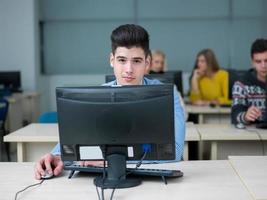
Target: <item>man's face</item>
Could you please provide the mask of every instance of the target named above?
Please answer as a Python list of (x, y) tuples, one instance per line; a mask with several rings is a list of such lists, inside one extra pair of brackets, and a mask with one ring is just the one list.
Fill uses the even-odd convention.
[(119, 47), (115, 50), (115, 54), (111, 53), (110, 56), (110, 62), (111, 66), (113, 66), (115, 75), (118, 83), (120, 85), (138, 85), (142, 84), (143, 77), (146, 72), (148, 67), (149, 67), (150, 63), (149, 59), (145, 57), (145, 54), (143, 49), (139, 47), (125, 48), (127, 47)]
[(265, 79), (267, 75), (267, 51), (261, 53), (257, 53), (253, 54), (252, 60), (252, 64), (255, 69), (256, 69), (257, 73), (257, 78), (262, 81), (265, 81)]

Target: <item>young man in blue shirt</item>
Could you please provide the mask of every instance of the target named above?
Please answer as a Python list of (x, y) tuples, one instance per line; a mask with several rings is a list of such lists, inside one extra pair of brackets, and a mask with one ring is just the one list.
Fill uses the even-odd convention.
[[(148, 56), (149, 52), (149, 36), (147, 32), (143, 27), (136, 25), (131, 24), (128, 24), (117, 27), (112, 33), (111, 36), (112, 47), (112, 51), (110, 55), (110, 63), (111, 67), (113, 67), (116, 80), (104, 85), (144, 85), (161, 84), (161, 82), (144, 78), (144, 76), (150, 65), (150, 60)], [(51, 153), (45, 155), (36, 163), (35, 170), (35, 175), (36, 179), (40, 179), (42, 174), (44, 176), (45, 170), (56, 176), (60, 174), (63, 169), (63, 163), (60, 157), (60, 149), (58, 144), (52, 151)], [(180, 100), (178, 96), (178, 92), (174, 89), (175, 129), (176, 159), (173, 161), (178, 161), (182, 158), (184, 142), (185, 132), (185, 127), (184, 110), (181, 105)], [(97, 164), (100, 162), (94, 161), (96, 162), (87, 162), (87, 164)]]

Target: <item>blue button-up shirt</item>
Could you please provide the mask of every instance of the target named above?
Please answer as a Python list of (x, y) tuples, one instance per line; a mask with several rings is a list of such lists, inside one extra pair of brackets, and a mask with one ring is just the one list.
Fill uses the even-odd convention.
[[(181, 104), (178, 92), (174, 86), (174, 115), (175, 121), (175, 139), (176, 155), (176, 159), (171, 161), (146, 161), (148, 162), (155, 163), (168, 162), (179, 161), (182, 159), (184, 143), (185, 133), (185, 120), (184, 115), (185, 117), (185, 111)], [(151, 85), (162, 84), (161, 82), (155, 79), (151, 80), (147, 78), (143, 78), (143, 85)], [(60, 147), (59, 142), (54, 148), (51, 153), (54, 155), (60, 155)], [(117, 85), (117, 81), (116, 80), (105, 84), (102, 85), (104, 86), (112, 86)]]

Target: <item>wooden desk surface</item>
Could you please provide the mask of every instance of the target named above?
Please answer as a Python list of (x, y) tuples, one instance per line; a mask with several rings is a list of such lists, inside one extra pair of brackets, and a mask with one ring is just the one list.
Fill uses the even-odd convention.
[[(31, 124), (12, 133), (11, 133), (4, 137), (4, 141), (7, 142), (59, 142), (58, 124), (42, 124), (34, 123), (36, 124)], [(186, 136), (185, 140), (188, 141), (199, 141), (200, 137), (193, 123), (187, 123), (186, 126)]]
[(198, 124), (200, 125), (195, 125), (200, 135), (202, 141), (203, 140), (249, 140), (253, 140), (257, 141), (261, 139), (259, 137), (257, 134), (257, 129), (248, 129), (250, 128), (244, 129), (238, 129), (233, 126), (234, 125), (228, 124)]
[(230, 156), (229, 159), (230, 162), (240, 177), (243, 182), (246, 186), (254, 198), (254, 199), (261, 200), (267, 199), (267, 156), (242, 156), (244, 157), (236, 156)]
[[(168, 181), (168, 185), (164, 185), (160, 179), (145, 179), (141, 185), (137, 187), (125, 189), (120, 189), (115, 191), (114, 199), (120, 200), (147, 199), (175, 200), (179, 199), (194, 200), (196, 199), (203, 200), (251, 200), (251, 197), (247, 189), (237, 175), (228, 161), (189, 161), (185, 162), (156, 165), (151, 165), (148, 167), (153, 167), (175, 169), (181, 169), (184, 173), (184, 178), (172, 179)], [(29, 189), (21, 194), (18, 199), (25, 200), (55, 200), (62, 199), (66, 200), (81, 199), (97, 199), (96, 189), (92, 182), (94, 177), (87, 174), (75, 174), (72, 179), (67, 179), (67, 174), (63, 172), (63, 175), (46, 181), (42, 185)], [(29, 185), (37, 182), (33, 177), (33, 171), (34, 163), (0, 163), (0, 178), (1, 176), (0, 188), (1, 200), (8, 200), (13, 199), (16, 192)], [(109, 198), (110, 190), (104, 192)]]
[(230, 114), (231, 112), (231, 108), (229, 107), (217, 107), (203, 106), (187, 105), (186, 104), (186, 109), (188, 113), (197, 114)]
[(59, 142), (58, 125), (56, 124), (31, 124), (18, 130), (12, 133), (11, 133), (4, 137), (4, 141), (7, 142)]

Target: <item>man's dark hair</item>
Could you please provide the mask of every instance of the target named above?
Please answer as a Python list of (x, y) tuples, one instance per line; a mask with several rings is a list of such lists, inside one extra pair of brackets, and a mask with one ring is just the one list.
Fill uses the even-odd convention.
[(112, 32), (111, 37), (112, 49), (112, 53), (115, 54), (116, 49), (119, 47), (124, 47), (128, 48), (135, 47), (139, 47), (143, 49), (146, 57), (149, 53), (149, 35), (147, 31), (142, 27), (138, 25), (132, 24), (126, 24), (118, 27)]
[(267, 41), (266, 39), (262, 39), (262, 38), (260, 39), (256, 39), (253, 43), (251, 47), (251, 58), (253, 58), (253, 55), (256, 53), (262, 53), (267, 51)]

